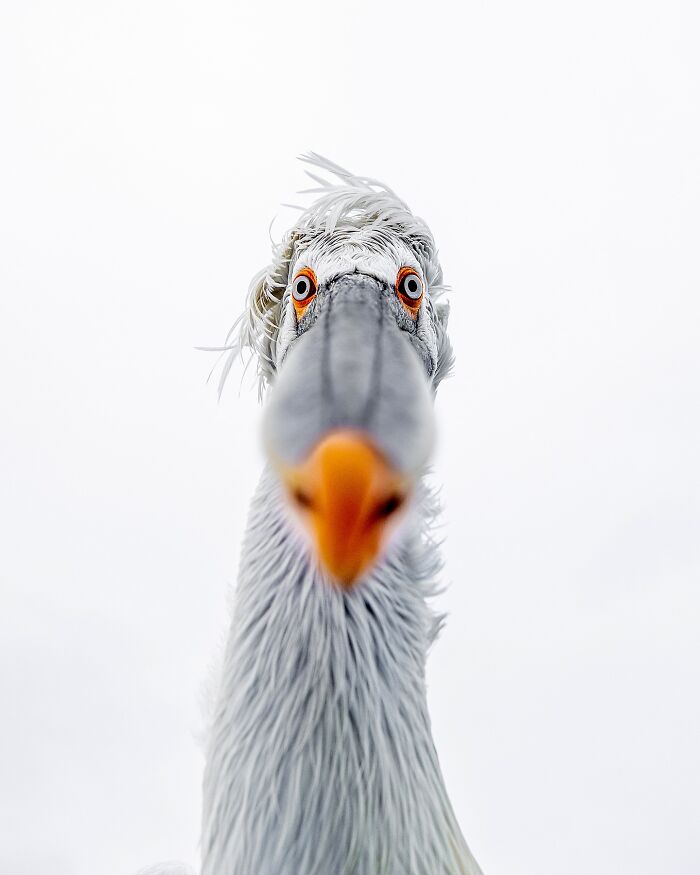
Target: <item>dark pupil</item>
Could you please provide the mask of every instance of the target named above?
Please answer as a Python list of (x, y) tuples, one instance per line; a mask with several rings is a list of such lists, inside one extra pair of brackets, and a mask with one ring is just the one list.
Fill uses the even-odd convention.
[(305, 295), (307, 290), (307, 284), (306, 280), (302, 279), (297, 282), (297, 295)]
[(408, 292), (412, 294), (416, 292), (418, 287), (416, 282), (414, 279), (410, 279), (407, 283), (407, 288)]

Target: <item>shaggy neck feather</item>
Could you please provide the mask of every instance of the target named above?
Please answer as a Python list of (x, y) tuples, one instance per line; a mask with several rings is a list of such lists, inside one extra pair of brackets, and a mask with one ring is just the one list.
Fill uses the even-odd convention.
[(476, 875), (479, 871), (463, 840), (447, 798), (432, 739), (427, 711), (424, 668), (427, 650), (440, 625), (426, 603), (439, 562), (434, 544), (424, 533), (434, 514), (428, 496), (415, 509), (414, 533), (394, 548), (368, 581), (346, 592), (319, 579), (283, 506), (275, 477), (266, 471), (253, 501), (241, 564), (233, 618), (210, 735), (204, 790), (203, 875)]

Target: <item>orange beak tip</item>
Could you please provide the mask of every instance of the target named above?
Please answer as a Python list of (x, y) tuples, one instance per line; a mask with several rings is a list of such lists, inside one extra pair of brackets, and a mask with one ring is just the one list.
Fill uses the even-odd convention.
[(310, 538), (320, 565), (329, 577), (348, 588), (361, 579), (379, 558), (409, 493), (409, 484), (406, 478), (398, 473), (361, 433), (340, 429), (322, 439), (304, 462), (298, 466), (285, 468), (282, 473), (290, 500)]

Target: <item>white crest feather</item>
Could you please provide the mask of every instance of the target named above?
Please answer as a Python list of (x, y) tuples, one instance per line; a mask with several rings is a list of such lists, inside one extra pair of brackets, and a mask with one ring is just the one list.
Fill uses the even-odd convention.
[(311, 152), (300, 157), (302, 162), (334, 177), (335, 182), (307, 169), (307, 174), (316, 185), (299, 193), (318, 195), (314, 202), (302, 212), (295, 224), (284, 235), (279, 243), (273, 243), (272, 259), (269, 265), (254, 276), (249, 287), (244, 311), (231, 328), (222, 347), (206, 347), (210, 351), (218, 351), (225, 355), (218, 386), (220, 396), (233, 364), (247, 353), (257, 362), (258, 388), (261, 397), (275, 373), (274, 348), (281, 321), (283, 296), (290, 280), (289, 271), (297, 250), (325, 235), (329, 248), (339, 246), (352, 237), (377, 250), (399, 239), (412, 251), (420, 264), (426, 279), (438, 341), (439, 356), (434, 385), (448, 373), (452, 362), (452, 351), (446, 334), (447, 306), (437, 302), (446, 289), (442, 282), (442, 273), (433, 236), (425, 222), (413, 214), (407, 204), (386, 185), (373, 178), (355, 175), (326, 158)]

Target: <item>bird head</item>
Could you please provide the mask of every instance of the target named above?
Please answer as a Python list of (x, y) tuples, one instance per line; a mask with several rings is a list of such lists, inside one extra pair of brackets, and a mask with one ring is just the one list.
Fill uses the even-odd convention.
[[(444, 289), (435, 245), (429, 229), (389, 188), (368, 178), (357, 177), (313, 153), (301, 159), (336, 178), (331, 183), (310, 172), (319, 187), (311, 190), (320, 196), (273, 249), (273, 261), (251, 284), (247, 310), (238, 324), (235, 348), (251, 347), (257, 355), (261, 390), (270, 383), (263, 419), (264, 447), (281, 483), (286, 500), (321, 568), (329, 579), (348, 588), (361, 579), (382, 557), (411, 505), (417, 482), (429, 461), (434, 435), (433, 394), (452, 363), (452, 352), (446, 332), (448, 309), (439, 299)], [(224, 371), (224, 380), (235, 349)]]

